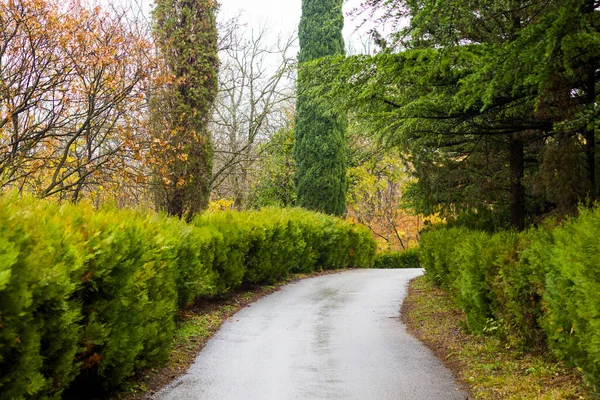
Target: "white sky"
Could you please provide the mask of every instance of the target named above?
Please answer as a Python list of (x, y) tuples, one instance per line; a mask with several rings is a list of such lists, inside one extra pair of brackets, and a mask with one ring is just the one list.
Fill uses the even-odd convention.
[[(297, 30), (301, 15), (301, 0), (217, 0), (220, 5), (218, 19), (224, 20), (241, 15), (241, 22), (246, 24), (248, 35), (253, 29), (257, 29), (263, 25), (267, 25), (274, 42), (278, 36), (286, 37)], [(367, 32), (373, 25), (371, 22), (357, 29), (364, 16), (353, 17), (346, 14), (358, 6), (365, 0), (344, 0), (344, 8), (345, 20), (343, 34), (349, 54), (363, 53), (372, 50), (365, 44), (369, 42)], [(116, 2), (124, 4), (133, 3), (140, 7), (148, 20), (154, 4), (153, 0), (90, 0), (92, 4), (97, 3), (103, 4)]]
[[(241, 12), (242, 18), (242, 22), (247, 23), (250, 28), (257, 28), (262, 24), (266, 23), (272, 35), (277, 36), (280, 32), (284, 37), (288, 34), (296, 31), (300, 20), (301, 12), (301, 0), (218, 0), (221, 5), (220, 10), (220, 18), (226, 18), (235, 16)], [(362, 44), (365, 40), (368, 27), (363, 27), (357, 31), (356, 30), (362, 17), (355, 18), (345, 15), (344, 37), (347, 45), (350, 45), (355, 51), (362, 52)], [(362, 0), (345, 0), (344, 9), (345, 14), (361, 4)]]

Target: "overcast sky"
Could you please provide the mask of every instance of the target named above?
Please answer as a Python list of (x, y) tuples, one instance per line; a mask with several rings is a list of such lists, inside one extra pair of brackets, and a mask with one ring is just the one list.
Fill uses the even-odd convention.
[[(221, 5), (220, 10), (220, 18), (226, 18), (234, 16), (241, 12), (242, 20), (251, 27), (257, 27), (261, 24), (267, 23), (272, 34), (276, 35), (279, 33), (285, 34), (297, 31), (301, 15), (301, 0), (218, 0)], [(361, 17), (354, 19), (346, 14), (345, 19), (344, 36), (347, 44), (351, 43), (352, 47), (358, 50), (362, 47), (362, 42), (365, 40), (360, 37), (365, 38), (368, 27), (364, 27), (356, 31), (358, 25)], [(354, 8), (360, 5), (361, 0), (346, 0), (344, 7), (345, 14)]]

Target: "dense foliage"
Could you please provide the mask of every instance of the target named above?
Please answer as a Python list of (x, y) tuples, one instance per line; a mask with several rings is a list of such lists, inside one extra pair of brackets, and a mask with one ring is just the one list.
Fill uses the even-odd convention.
[[(347, 188), (345, 151), (346, 147), (345, 132), (346, 121), (343, 113), (333, 112), (329, 106), (313, 104), (309, 91), (312, 84), (309, 76), (312, 72), (300, 67), (298, 79), (294, 153), (297, 168), (295, 177), (297, 198), (297, 205), (309, 209), (335, 215), (342, 215), (346, 208), (345, 198)], [(302, 15), (299, 27), (300, 52), (298, 60), (301, 64), (321, 57), (345, 54), (344, 43), (342, 35), (343, 17), (341, 0), (304, 0), (302, 6)]]
[(267, 206), (276, 207), (290, 207), (296, 205), (296, 195), (294, 183), (295, 161), (293, 156), (294, 138), (294, 129), (290, 127), (279, 130), (272, 135), (269, 140), (261, 146), (261, 151), (264, 156), (259, 165), (259, 169), (249, 197), (250, 206), (259, 208)]
[(171, 215), (184, 216), (189, 220), (197, 213), (206, 209), (209, 202), (212, 174), (213, 147), (208, 125), (217, 91), (217, 70), (218, 66), (217, 45), (218, 38), (215, 17), (216, 2), (212, 0), (161, 0), (156, 2), (153, 14), (155, 22), (154, 30), (158, 46), (166, 67), (164, 82), (157, 87), (151, 103), (151, 114), (154, 149), (154, 158), (157, 162), (155, 172), (157, 181), (156, 197), (159, 208), (164, 209)]
[(244, 213), (230, 212), (207, 214), (188, 224), (180, 220), (149, 212), (139, 212), (106, 208), (96, 212), (88, 205), (63, 205), (5, 194), (0, 200), (0, 399), (28, 398), (60, 398), (63, 391), (73, 384), (85, 387), (100, 383), (106, 387), (116, 387), (141, 367), (157, 365), (167, 357), (175, 326), (175, 317), (178, 310), (197, 298), (225, 294), (245, 283), (272, 283), (292, 272), (308, 272), (319, 269), (372, 266), (375, 253), (375, 244), (368, 230), (331, 217), (298, 209), (276, 209)]
[(522, 229), (539, 215), (555, 210), (561, 213), (574, 213), (579, 202), (596, 198), (596, 132), (598, 125), (597, 97), (600, 59), (600, 14), (597, 1), (589, 0), (547, 1), (494, 1), (373, 0), (368, 2), (385, 16), (393, 18), (411, 17), (410, 26), (398, 30), (378, 55), (319, 60), (312, 63), (313, 97), (355, 113), (357, 119), (391, 146), (397, 146), (406, 152), (417, 179), (409, 194), (415, 208), (427, 214), (453, 215), (458, 211), (493, 212), (515, 228)]
[(413, 248), (408, 250), (398, 251), (390, 251), (377, 253), (375, 257), (374, 264), (375, 268), (387, 268), (385, 269), (394, 268), (420, 268), (419, 253), (417, 248)]
[(519, 233), (509, 232), (490, 233), (462, 228), (443, 228), (424, 233), (420, 245), (420, 258), (428, 277), (448, 290), (465, 312), (468, 328), (474, 332), (500, 335), (511, 345), (518, 345), (529, 349), (547, 346), (560, 358), (580, 368), (586, 379), (596, 390), (600, 390), (600, 331), (598, 327), (600, 280), (598, 273), (598, 257), (600, 250), (597, 233), (600, 229), (600, 207), (592, 210), (582, 210), (580, 216), (557, 228), (543, 227)]
[(85, 198), (101, 201), (108, 197), (121, 199), (132, 193), (139, 194), (139, 186), (127, 185), (133, 181), (142, 182), (145, 176), (140, 172), (141, 158), (148, 147), (143, 134), (145, 99), (148, 79), (157, 66), (151, 43), (142, 33), (142, 28), (127, 16), (118, 3), (109, 8), (91, 7), (85, 2), (74, 0), (6, 0), (0, 2), (0, 190), (5, 191), (14, 188), (44, 197), (52, 196), (73, 201)]

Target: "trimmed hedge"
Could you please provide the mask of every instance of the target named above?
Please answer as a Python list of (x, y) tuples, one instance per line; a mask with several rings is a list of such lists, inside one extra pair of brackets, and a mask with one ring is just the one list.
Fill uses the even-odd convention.
[(88, 205), (62, 205), (9, 194), (0, 197), (0, 399), (59, 399), (63, 391), (74, 383), (100, 382), (106, 388), (117, 386), (140, 368), (159, 364), (167, 358), (175, 327), (176, 311), (198, 298), (225, 294), (245, 283), (258, 284), (275, 282), (293, 272), (307, 272), (319, 269), (372, 266), (376, 245), (368, 230), (336, 218), (297, 209), (285, 210), (276, 209), (244, 213), (228, 212), (203, 215), (190, 224), (158, 214), (106, 208), (96, 212)]
[(525, 348), (548, 346), (556, 356), (583, 371), (585, 379), (595, 391), (600, 391), (600, 234), (600, 207), (593, 210), (581, 210), (580, 215), (558, 227), (542, 227), (519, 234), (515, 232), (502, 232), (494, 234), (457, 228), (432, 230), (423, 234), (420, 244), (421, 260), (429, 278), (448, 290), (466, 314), (467, 326), (473, 332), (499, 335), (513, 344)]
[(418, 248), (414, 248), (401, 251), (389, 251), (376, 254), (374, 262), (375, 268), (389, 269), (398, 268), (420, 268), (419, 253)]

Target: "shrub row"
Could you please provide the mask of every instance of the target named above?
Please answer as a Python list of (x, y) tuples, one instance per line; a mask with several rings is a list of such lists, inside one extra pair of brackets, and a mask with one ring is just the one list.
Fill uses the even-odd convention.
[(375, 268), (393, 269), (394, 268), (420, 268), (419, 253), (418, 248), (413, 248), (401, 251), (389, 251), (377, 253), (375, 257), (374, 264)]
[(487, 233), (460, 228), (438, 229), (423, 234), (420, 244), (420, 258), (429, 278), (448, 290), (466, 314), (467, 327), (475, 333), (495, 333), (524, 348), (547, 345), (559, 358), (582, 370), (586, 379), (597, 392), (600, 388), (600, 234), (600, 207), (594, 210), (582, 210), (580, 216), (557, 227), (542, 227), (519, 234), (513, 232)]
[(372, 266), (376, 245), (367, 230), (335, 218), (300, 210), (268, 210), (244, 213), (227, 212), (202, 216), (190, 224), (154, 213), (112, 209), (96, 211), (85, 205), (60, 205), (6, 194), (0, 198), (0, 399), (58, 399), (66, 388), (79, 382), (101, 382), (104, 387), (118, 386), (137, 369), (159, 363), (167, 358), (174, 331), (176, 311), (197, 298), (226, 293), (244, 283), (272, 283), (292, 272), (308, 272), (317, 269)]

